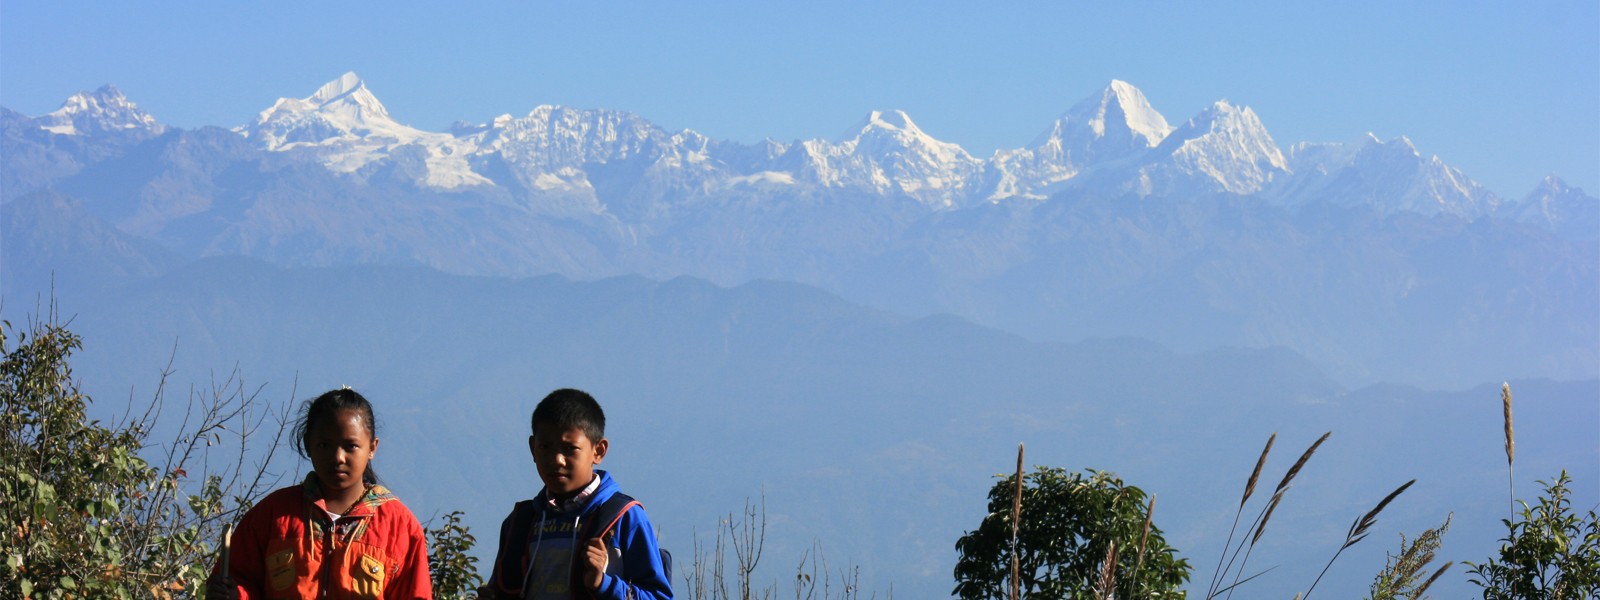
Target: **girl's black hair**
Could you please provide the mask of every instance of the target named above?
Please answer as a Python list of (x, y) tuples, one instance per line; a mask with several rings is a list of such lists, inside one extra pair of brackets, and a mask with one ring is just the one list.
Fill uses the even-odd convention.
[[(294, 430), (293, 443), (296, 450), (303, 456), (310, 459), (306, 446), (306, 437), (320, 420), (334, 418), (339, 411), (348, 409), (358, 411), (364, 424), (373, 438), (378, 438), (374, 414), (370, 402), (360, 394), (347, 387), (338, 389), (329, 391), (303, 404), (302, 415)], [(370, 461), (363, 475), (363, 484), (374, 485), (379, 481)]]

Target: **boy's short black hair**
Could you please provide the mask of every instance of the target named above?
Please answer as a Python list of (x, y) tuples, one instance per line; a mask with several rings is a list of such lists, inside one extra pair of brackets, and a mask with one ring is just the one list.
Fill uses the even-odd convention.
[(598, 402), (589, 394), (580, 390), (568, 388), (562, 388), (552, 392), (539, 402), (532, 414), (530, 426), (536, 434), (540, 423), (547, 423), (565, 429), (578, 428), (594, 443), (604, 438), (605, 416)]

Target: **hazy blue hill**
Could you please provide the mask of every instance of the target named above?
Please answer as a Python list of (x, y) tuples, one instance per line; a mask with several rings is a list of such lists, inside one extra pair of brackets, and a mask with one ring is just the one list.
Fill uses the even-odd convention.
[[(684, 277), (661, 281), (630, 276), (583, 282), (551, 276), (517, 279), (456, 276), (416, 267), (285, 268), (245, 258), (211, 258), (60, 302), (87, 344), (75, 369), (106, 412), (149, 393), (176, 346), (174, 382), (206, 385), (235, 366), (274, 403), (303, 399), (334, 386), (350, 384), (378, 401), (383, 450), (377, 463), (386, 479), (424, 518), (461, 507), (486, 548), (509, 504), (538, 488), (526, 451), (527, 419), (535, 400), (555, 387), (578, 386), (594, 392), (610, 410), (613, 454), (605, 463), (650, 509), (682, 565), (692, 560), (693, 534), (707, 535), (747, 497), (766, 495), (770, 523), (768, 576), (786, 582), (792, 562), (817, 539), (835, 565), (860, 563), (869, 586), (910, 598), (948, 594), (955, 538), (981, 520), (991, 475), (1012, 468), (1016, 442), (1028, 443), (1028, 463), (1113, 470), (1160, 496), (1156, 520), (1197, 565), (1197, 578), (1207, 578), (1245, 477), (1268, 433), (1281, 432), (1266, 479), (1275, 478), (1323, 430), (1335, 433), (1301, 477), (1252, 564), (1283, 564), (1259, 588), (1276, 592), (1307, 584), (1353, 517), (1412, 476), (1420, 482), (1380, 520), (1378, 534), (1343, 558), (1329, 595), (1351, 596), (1380, 565), (1398, 530), (1414, 533), (1456, 511), (1451, 560), (1479, 559), (1489, 551), (1506, 504), (1497, 389), (1487, 385), (1460, 392), (1429, 392), (1393, 385), (1345, 391), (1305, 359), (1284, 349), (1225, 349), (1185, 354), (1133, 338), (1097, 338), (1074, 344), (1039, 343), (947, 315), (912, 319), (855, 305), (813, 287), (765, 280), (727, 288)], [(1583, 494), (1596, 495), (1598, 384), (1513, 381), (1518, 399), (1519, 491), (1561, 466), (1575, 469)]]
[(132, 279), (157, 275), (180, 264), (182, 258), (155, 242), (125, 234), (91, 214), (75, 199), (56, 192), (36, 192), (0, 205), (0, 286), (9, 302), (33, 302), (33, 292), (47, 292), (53, 288), (63, 297), (92, 297), (103, 289)]
[(1578, 378), (1595, 377), (1594, 317), (1600, 313), (1600, 265), (1593, 260), (1593, 243), (1562, 239), (1550, 231), (1508, 221), (1399, 213), (1383, 217), (1368, 209), (1315, 206), (1294, 212), (1250, 198), (1218, 196), (1183, 202), (1146, 198), (1058, 198), (1030, 206), (997, 206), (937, 215), (907, 231), (902, 249), (872, 258), (839, 288), (844, 296), (905, 313), (950, 312), (1036, 339), (1080, 339), (1086, 336), (1136, 335), (1186, 350), (1233, 346), (1294, 348), (1343, 382), (1399, 381), (1444, 386), (1486, 371)]
[(99, 131), (92, 135), (55, 135), (40, 128), (36, 119), (0, 106), (0, 168), (0, 202), (7, 202), (30, 193), (48, 189), (55, 183), (79, 173), (87, 166), (125, 155), (156, 134), (146, 129), (138, 129)]
[(644, 167), (640, 157), (611, 164), (578, 162), (569, 185), (516, 177), (510, 166), (486, 171), (503, 183), (444, 190), (419, 186), (424, 150), (413, 146), (348, 174), (330, 171), (316, 152), (268, 152), (220, 128), (81, 136), (48, 134), (26, 116), (0, 112), (5, 149), (3, 200), (46, 186), (77, 199), (85, 211), (127, 234), (145, 237), (187, 257), (242, 254), (282, 266), (419, 265), (455, 274), (517, 277), (557, 274), (585, 281), (635, 273), (656, 280), (688, 275), (727, 286), (768, 278), (813, 285), (858, 303), (906, 315), (952, 314), (1036, 340), (1070, 341), (1133, 335), (1188, 352), (1230, 346), (1291, 348), (1349, 386), (1392, 380), (1441, 388), (1485, 370), (1562, 379), (1599, 377), (1600, 349), (1593, 334), (1600, 326), (1600, 275), (1593, 238), (1557, 234), (1594, 213), (1595, 199), (1552, 181), (1514, 216), (1467, 218), (1389, 210), (1379, 198), (1346, 202), (1334, 197), (1285, 204), (1270, 197), (1176, 190), (1169, 196), (1142, 196), (1076, 186), (1047, 199), (1012, 198), (941, 211), (871, 187), (801, 185), (774, 173), (693, 185)]

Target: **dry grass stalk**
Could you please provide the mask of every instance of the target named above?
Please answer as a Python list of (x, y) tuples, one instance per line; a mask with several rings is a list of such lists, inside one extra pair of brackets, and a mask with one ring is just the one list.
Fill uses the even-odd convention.
[(1283, 491), (1294, 478), (1322, 443), (1326, 441), (1331, 435), (1331, 431), (1325, 433), (1314, 442), (1297, 460), (1286, 473), (1275, 489), (1275, 493)]
[(1296, 460), (1277, 485), (1270, 503), (1257, 523), (1252, 537), (1243, 559), (1235, 576), (1234, 583), (1228, 587), (1230, 599), (1233, 590), (1239, 584), (1238, 577), (1243, 574), (1244, 566), (1248, 560), (1250, 553), (1264, 532), (1265, 526), (1293, 480), (1319, 447), (1331, 436), (1331, 431), (1325, 433), (1309, 446), (1305, 452)]
[(1508, 383), (1503, 383), (1502, 394), (1504, 421), (1505, 448), (1509, 466), (1514, 462), (1514, 448), (1515, 450), (1512, 410), (1512, 395)]
[(1415, 478), (1400, 486), (1382, 499), (1375, 507), (1354, 521), (1348, 531), (1346, 540), (1330, 559), (1324, 568), (1305, 593), (1307, 598), (1323, 576), (1343, 551), (1365, 538), (1379, 513), (1398, 496), (1415, 483)]
[(1254, 546), (1262, 535), (1265, 527), (1281, 499), (1283, 488), (1274, 495), (1268, 506), (1251, 539), (1250, 545)]
[(1020, 600), (1020, 560), (1018, 552), (1018, 544), (1024, 469), (1024, 445), (1019, 443), (1016, 472), (1016, 483), (1013, 506), (1011, 540), (1011, 600)]
[(1366, 536), (1371, 527), (1375, 522), (1377, 515), (1391, 502), (1417, 481), (1413, 479), (1396, 489), (1384, 498), (1371, 510), (1353, 523), (1347, 535), (1347, 541), (1344, 546), (1346, 548), (1359, 541)]
[(1516, 506), (1514, 488), (1514, 454), (1515, 448), (1512, 409), (1512, 395), (1508, 383), (1503, 383), (1502, 390), (1502, 398), (1504, 421), (1504, 427), (1505, 447), (1508, 465), (1508, 488), (1510, 493), (1512, 514), (1514, 519)]
[(1113, 597), (1117, 556), (1117, 547), (1115, 541), (1110, 541), (1101, 570), (1098, 586), (1100, 593), (1099, 597), (1103, 600), (1109, 600)]
[(1296, 461), (1285, 474), (1276, 487), (1272, 501), (1257, 528), (1251, 542), (1252, 547), (1259, 540), (1272, 513), (1292, 481), (1316, 451), (1331, 435), (1331, 431), (1326, 432), (1313, 443)]
[(1269, 438), (1247, 482), (1240, 505), (1240, 511), (1252, 494), (1264, 465), (1276, 438), (1276, 431)]
[(1230, 532), (1224, 544), (1224, 552), (1220, 555), (1210, 584), (1208, 588), (1208, 597), (1216, 592), (1216, 587), (1226, 571), (1223, 567), (1223, 561), (1227, 557), (1229, 548), (1233, 546), (1232, 541), (1237, 530), (1237, 526), (1242, 514), (1242, 510), (1251, 496), (1276, 438), (1276, 431), (1269, 438), (1248, 480), (1239, 506), (1236, 511), (1235, 519), (1230, 528)]
[(1411, 596), (1411, 600), (1416, 600), (1422, 598), (1424, 592), (1448, 569), (1452, 566), (1453, 562), (1447, 562), (1423, 583)]
[(1147, 507), (1147, 512), (1137, 554), (1136, 565), (1134, 572), (1135, 584), (1142, 571), (1142, 565), (1146, 552), (1148, 539), (1151, 528), (1156, 497), (1152, 494)]

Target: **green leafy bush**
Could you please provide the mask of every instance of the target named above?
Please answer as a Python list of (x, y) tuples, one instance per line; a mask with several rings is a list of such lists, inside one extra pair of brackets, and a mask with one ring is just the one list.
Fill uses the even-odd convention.
[[(1182, 598), (1180, 588), (1189, 577), (1190, 567), (1163, 538), (1160, 528), (1151, 524), (1146, 538), (1148, 499), (1144, 491), (1107, 472), (1089, 470), (1087, 475), (1050, 467), (1039, 467), (1025, 474), (1016, 553), (1019, 557), (1023, 598), (1073, 599), (1102, 597), (1096, 590), (1103, 578), (1106, 558), (1113, 555), (1116, 598)], [(977, 529), (966, 534), (955, 544), (960, 555), (955, 570), (955, 595), (964, 599), (1006, 598), (1010, 576), (1012, 512), (1016, 484), (1015, 476), (1007, 476), (990, 488), (988, 514)], [(1108, 552), (1113, 541), (1119, 551)]]
[(1582, 515), (1572, 513), (1569, 485), (1572, 481), (1564, 469), (1553, 482), (1540, 482), (1545, 491), (1535, 507), (1521, 502), (1520, 521), (1502, 520), (1508, 531), (1502, 542), (1498, 556), (1483, 563), (1470, 563), (1471, 582), (1482, 586), (1485, 600), (1538, 599), (1588, 599), (1600, 596), (1600, 520), (1593, 509)]
[(239, 453), (227, 467), (190, 476), (191, 464), (213, 465), (210, 449), (235, 439), (240, 447), (263, 422), (254, 401), (233, 378), (204, 394), (192, 395), (181, 434), (156, 448), (146, 442), (164, 400), (159, 390), (144, 414), (110, 426), (87, 417), (91, 399), (79, 390), (68, 362), (73, 352), (82, 348), (82, 339), (50, 319), (18, 335), (9, 322), (0, 322), (0, 431), (0, 537), (0, 596), (19, 598), (149, 598), (192, 597), (202, 586), (219, 530), (274, 482), (264, 476), (271, 451), (252, 469)]

